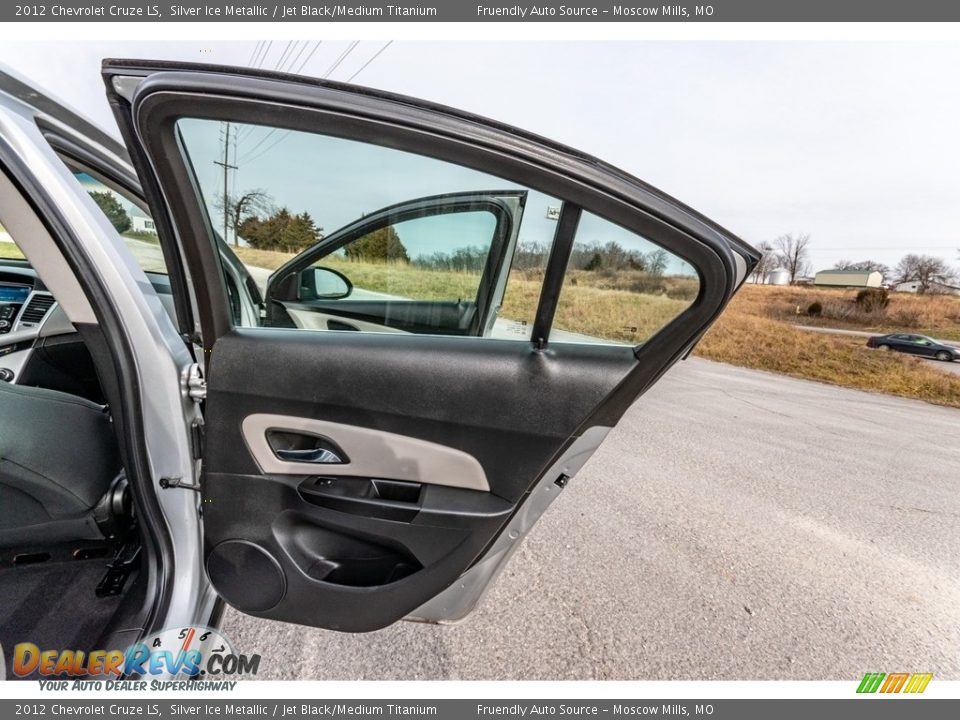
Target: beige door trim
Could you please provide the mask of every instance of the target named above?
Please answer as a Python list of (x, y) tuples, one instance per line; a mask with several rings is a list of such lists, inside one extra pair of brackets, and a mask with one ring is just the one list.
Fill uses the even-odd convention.
[[(243, 419), (242, 431), (247, 447), (263, 473), (270, 474), (352, 476), (400, 480), (489, 492), (489, 485), (483, 468), (473, 455), (446, 446), (398, 434), (317, 419), (270, 414), (254, 414)], [(350, 462), (314, 464), (279, 459), (269, 444), (266, 433), (271, 430), (285, 432), (300, 432), (326, 438), (344, 451)]]

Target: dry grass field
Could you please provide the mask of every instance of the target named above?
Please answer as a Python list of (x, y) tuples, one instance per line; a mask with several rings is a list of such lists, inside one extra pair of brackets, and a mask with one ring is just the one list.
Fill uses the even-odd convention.
[[(960, 339), (960, 297), (891, 294), (888, 307), (868, 314), (857, 309), (854, 290), (747, 285), (743, 287), (695, 351), (697, 355), (726, 363), (855, 388), (913, 398), (960, 408), (960, 375), (947, 373), (930, 361), (867, 349), (863, 338), (815, 333), (796, 329), (797, 324), (885, 333), (904, 329), (944, 339)], [(566, 330), (629, 342), (641, 342), (682, 311), (697, 292), (694, 280), (664, 277), (665, 292), (637, 292), (643, 279), (628, 272), (615, 275), (573, 270), (563, 291), (554, 324)], [(477, 280), (475, 275), (330, 259), (326, 262), (346, 273), (358, 286), (392, 294), (442, 298), (473, 295)], [(532, 320), (539, 296), (541, 278), (535, 273), (514, 273), (508, 286), (501, 315), (518, 320)], [(279, 253), (239, 248), (237, 253), (245, 263), (276, 269), (292, 256)], [(808, 316), (807, 309), (816, 301), (823, 307), (820, 316)]]
[[(946, 340), (960, 340), (960, 297), (948, 295), (929, 295), (923, 296), (907, 293), (889, 293), (889, 306), (869, 312), (862, 310), (855, 301), (857, 291), (852, 289), (833, 289), (797, 286), (748, 285), (742, 288), (735, 300), (736, 306), (754, 316), (807, 325), (867, 331), (882, 334), (898, 331), (908, 331)], [(807, 311), (813, 303), (819, 303), (823, 309), (819, 316), (810, 316)]]
[[(947, 296), (918, 296), (892, 293), (887, 311), (867, 318), (850, 311), (856, 291), (747, 285), (740, 291), (711, 330), (707, 333), (696, 350), (698, 355), (718, 361), (861, 389), (920, 399), (939, 404), (960, 407), (960, 376), (945, 372), (930, 361), (895, 353), (884, 353), (866, 348), (864, 338), (807, 332), (793, 327), (799, 324), (862, 330), (879, 333), (907, 330), (945, 339), (960, 337), (960, 298)], [(805, 309), (817, 299), (824, 306), (824, 313), (820, 318), (806, 316)], [(828, 308), (835, 304), (845, 314), (843, 320), (827, 316)]]
[[(688, 278), (661, 278), (664, 292), (655, 294), (635, 291), (647, 281), (639, 272), (622, 272), (615, 275), (594, 272), (574, 271), (560, 298), (555, 324), (564, 330), (626, 342), (642, 342), (684, 310), (696, 294), (696, 281)], [(368, 290), (421, 299), (474, 298), (479, 281), (479, 274), (423, 269), (412, 265), (363, 262), (328, 256), (323, 264), (343, 272), (358, 287)], [(511, 319), (532, 322), (539, 298), (542, 276), (536, 272), (515, 272), (507, 285), (501, 315)], [(234, 249), (244, 263), (275, 270), (294, 256), (288, 254), (240, 247)]]
[[(796, 324), (873, 332), (911, 331), (946, 340), (960, 340), (960, 296), (892, 294), (887, 307), (867, 313), (856, 305), (854, 290), (746, 285), (695, 349), (697, 355), (721, 362), (861, 389), (912, 398), (960, 408), (960, 375), (947, 373), (928, 360), (866, 349), (863, 338), (815, 333), (796, 329)], [(641, 342), (681, 312), (696, 294), (696, 282), (689, 278), (662, 278), (660, 287), (646, 288), (649, 278), (636, 273), (605, 274), (601, 272), (572, 271), (562, 294), (554, 324), (565, 330), (627, 342)], [(401, 296), (443, 299), (474, 296), (478, 281), (476, 273), (462, 273), (328, 258), (326, 263), (346, 273), (358, 287)], [(501, 314), (511, 319), (533, 321), (542, 279), (537, 272), (517, 272), (510, 278)], [(293, 255), (236, 247), (237, 254), (246, 264), (276, 270)], [(2, 256), (13, 256), (16, 246), (4, 242)], [(810, 315), (808, 310), (815, 301), (821, 305), (821, 313)]]

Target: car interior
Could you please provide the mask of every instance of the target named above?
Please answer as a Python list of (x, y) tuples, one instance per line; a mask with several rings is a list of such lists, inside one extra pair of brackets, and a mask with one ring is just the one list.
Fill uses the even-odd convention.
[[(26, 260), (17, 258), (19, 247), (6, 236), (0, 244), (0, 518), (0, 642), (10, 652), (17, 643), (30, 642), (44, 649), (55, 648), (89, 650), (101, 647), (102, 639), (117, 628), (130, 626), (143, 605), (145, 581), (137, 573), (140, 544), (135, 516), (110, 409), (92, 355), (48, 289)], [(158, 289), (170, 291), (163, 276), (156, 276)], [(11, 663), (7, 664), (8, 677), (14, 677)]]

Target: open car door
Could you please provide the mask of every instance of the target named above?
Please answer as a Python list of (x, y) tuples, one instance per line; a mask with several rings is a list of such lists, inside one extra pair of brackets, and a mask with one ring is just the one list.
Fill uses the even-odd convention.
[[(404, 617), (451, 622), (465, 616), (535, 522), (635, 400), (688, 351), (719, 314), (757, 259), (755, 251), (687, 207), (592, 157), (500, 124), (432, 104), (357, 87), (258, 71), (130, 61), (106, 61), (103, 72), (109, 98), (164, 238), (180, 249), (191, 283), (205, 358), (206, 398), (201, 484), (206, 568), (213, 586), (230, 605), (256, 616), (346, 631), (373, 631)], [(243, 324), (230, 309), (230, 294), (215, 244), (224, 134), (246, 144), (225, 160), (237, 168), (237, 185), (266, 189), (274, 204), (235, 230), (261, 244), (248, 262), (280, 264), (291, 255), (269, 254), (291, 239), (306, 239), (307, 250), (272, 274), (260, 322)], [(617, 268), (631, 277), (629, 286), (614, 286)], [(346, 228), (321, 240), (320, 224)]]

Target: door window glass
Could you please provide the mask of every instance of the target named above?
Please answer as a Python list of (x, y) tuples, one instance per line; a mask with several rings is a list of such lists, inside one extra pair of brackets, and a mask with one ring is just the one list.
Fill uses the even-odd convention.
[(82, 170), (72, 169), (73, 175), (117, 231), (133, 254), (141, 268), (146, 272), (168, 274), (154, 221), (141, 207), (122, 194)]
[(198, 119), (182, 119), (177, 124), (212, 227), (221, 234), (266, 293), (262, 324), (303, 329), (483, 336), (529, 340), (543, 281), (543, 273), (557, 224), (560, 200), (511, 181), (452, 163), (383, 146), (300, 131)]
[(299, 274), (298, 290), (290, 295), (286, 310), (299, 328), (382, 331), (385, 327), (414, 332), (461, 335), (480, 334), (480, 309), (484, 306), (486, 287), (485, 275), (496, 271), (487, 264), (495, 256), (494, 243), (501, 241), (498, 223), (509, 223), (509, 216), (499, 217), (491, 209), (467, 209), (439, 214), (423, 215), (391, 222), (389, 218), (372, 221), (371, 226), (359, 228), (356, 235)]
[(580, 219), (550, 338), (550, 342), (612, 342), (636, 345), (645, 341), (687, 309), (699, 295), (699, 278), (690, 264), (651, 241), (602, 218), (585, 212)]

